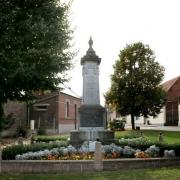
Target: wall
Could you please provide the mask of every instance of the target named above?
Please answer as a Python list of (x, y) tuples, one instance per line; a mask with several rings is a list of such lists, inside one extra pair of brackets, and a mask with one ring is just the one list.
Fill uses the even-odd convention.
[[(77, 124), (76, 126), (78, 126), (78, 107), (79, 107), (81, 103), (81, 99), (75, 97), (61, 92), (55, 92), (57, 93), (52, 93), (48, 95), (42, 96), (42, 100), (41, 98), (38, 103), (34, 104), (32, 107), (31, 115), (31, 119), (35, 119), (35, 128), (39, 128), (40, 127), (48, 130), (47, 131), (47, 132), (52, 133), (63, 133), (68, 132), (71, 130), (75, 129), (75, 105), (75, 103), (77, 108), (76, 113), (76, 120)], [(36, 111), (35, 107), (39, 104), (47, 104), (47, 111)], [(69, 115), (67, 118), (66, 113), (66, 104), (67, 100), (69, 103)]]
[[(75, 120), (76, 122), (76, 127), (78, 128), (79, 121), (78, 108), (80, 107), (81, 103), (81, 99), (75, 97), (64, 93), (60, 93), (59, 100), (59, 113), (58, 117), (59, 125), (59, 133), (65, 132), (69, 132), (71, 130), (75, 129)], [(66, 111), (67, 111), (66, 107), (66, 103), (69, 102), (69, 116), (66, 115)], [(75, 114), (75, 103), (77, 108)], [(76, 120), (74, 119), (76, 118)], [(76, 117), (75, 116), (76, 114)]]
[(178, 122), (180, 121), (179, 117), (178, 113), (179, 115), (178, 104), (180, 104), (180, 102), (178, 102), (180, 97), (180, 76), (173, 85), (168, 91), (167, 95), (166, 112), (166, 125), (174, 126), (178, 126)]
[[(30, 107), (30, 121), (31, 119), (35, 120), (35, 129), (42, 128), (42, 129), (46, 129), (50, 134), (53, 133), (61, 133), (68, 132), (71, 130), (75, 129), (75, 120), (76, 122), (76, 127), (78, 128), (79, 119), (78, 112), (78, 107), (79, 109), (81, 103), (81, 99), (61, 92), (60, 95), (58, 91), (48, 94), (40, 96), (38, 102)], [(27, 113), (26, 104), (22, 103), (9, 101), (4, 107), (5, 111), (6, 114), (13, 113), (13, 117), (17, 118), (14, 124), (11, 129), (8, 130), (3, 132), (3, 135), (7, 136), (15, 134), (16, 127), (20, 125), (27, 126), (27, 124), (29, 128), (29, 122), (27, 122)], [(45, 104), (48, 105), (47, 106), (47, 110), (43, 111), (37, 110), (36, 106)], [(69, 115), (70, 116), (66, 117), (66, 104), (67, 100), (69, 103)], [(77, 108), (76, 113), (76, 121), (75, 118), (75, 103)]]
[(9, 101), (5, 104), (4, 105), (4, 112), (6, 116), (10, 114), (12, 114), (12, 117), (16, 119), (11, 123), (11, 126), (6, 129), (2, 132), (2, 136), (11, 136), (15, 134), (17, 127), (21, 126), (25, 126), (27, 122), (26, 123), (27, 116), (26, 111), (27, 113), (26, 104), (18, 102), (19, 101)]
[[(19, 161), (15, 160), (11, 160), (7, 161), (3, 160), (1, 164), (1, 169), (3, 173), (52, 173), (73, 172), (73, 171), (80, 172), (93, 171), (97, 170), (97, 164), (92, 160), (85, 160), (71, 161), (67, 160), (63, 161), (57, 160), (31, 160), (25, 161), (21, 160)], [(174, 166), (180, 166), (180, 158), (175, 157), (177, 158), (166, 159), (168, 158), (164, 158), (134, 159), (124, 159), (106, 160), (102, 161), (102, 165), (99, 170), (110, 171), (114, 170), (127, 169), (132, 170), (130, 169), (147, 168), (167, 167)]]
[[(35, 127), (36, 129), (40, 128), (44, 129), (48, 129), (49, 132), (53, 133), (57, 133), (58, 127), (58, 118), (57, 111), (58, 97), (59, 96), (54, 94), (49, 97), (46, 97), (41, 100), (37, 103), (35, 104), (31, 107), (31, 111), (30, 115), (31, 119), (35, 120)], [(45, 111), (37, 111), (36, 108), (38, 104), (46, 104), (47, 106), (47, 110)]]
[[(165, 110), (166, 109), (162, 108), (160, 114), (158, 114), (158, 116), (154, 118), (151, 116), (150, 115), (147, 119), (146, 117), (146, 123), (149, 119), (149, 122), (153, 125), (164, 125), (165, 120), (164, 118), (164, 114)], [(144, 117), (140, 116), (142, 117), (136, 118), (135, 119), (135, 124), (144, 124)], [(131, 124), (131, 119), (130, 115), (128, 116), (126, 116), (126, 120), (127, 124)]]

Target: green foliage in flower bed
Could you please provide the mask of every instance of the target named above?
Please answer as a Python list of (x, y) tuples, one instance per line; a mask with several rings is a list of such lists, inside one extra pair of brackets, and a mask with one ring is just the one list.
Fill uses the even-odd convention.
[(125, 138), (118, 139), (120, 140), (115, 143), (121, 146), (129, 146), (137, 148), (142, 147), (146, 147), (146, 148), (150, 146), (151, 145), (155, 144), (155, 142), (153, 142), (146, 138), (142, 137), (137, 137), (139, 138), (131, 138), (123, 139)]
[(180, 157), (180, 143), (175, 143), (177, 144), (161, 144), (159, 145), (160, 149), (160, 156), (162, 156), (163, 152), (166, 150), (174, 150), (176, 155), (176, 156)]
[[(175, 150), (176, 156), (180, 157), (180, 132), (174, 131), (169, 131), (151, 130), (142, 130), (140, 131), (123, 131), (115, 132), (115, 136), (116, 140), (115, 142), (117, 145), (124, 146), (130, 146), (134, 148), (138, 148), (139, 149), (144, 150), (150, 146), (153, 145), (160, 147), (160, 156), (162, 157), (164, 153), (165, 150)], [(164, 142), (159, 144), (158, 139), (160, 132), (162, 133)], [(141, 136), (145, 137), (143, 139), (138, 137), (143, 137)], [(124, 138), (124, 140), (122, 140), (121, 138)], [(121, 140), (119, 142), (119, 138)]]
[[(109, 155), (109, 157), (113, 155), (114, 157), (118, 157), (118, 153), (115, 151), (120, 151), (124, 148), (123, 153), (121, 153), (125, 157), (131, 157), (133, 156), (129, 156), (129, 152), (133, 149), (143, 151), (147, 150), (150, 146), (154, 145), (160, 149), (159, 153), (160, 157), (164, 157), (164, 151), (167, 150), (166, 152), (167, 156), (172, 154), (174, 153), (170, 150), (174, 150), (176, 156), (180, 157), (180, 143), (176, 143), (172, 144), (172, 143), (168, 144), (166, 140), (164, 143), (158, 143), (156, 138), (151, 138), (151, 134), (152, 134), (157, 137), (159, 133), (158, 132), (158, 131), (154, 132), (150, 131), (122, 131), (124, 132), (118, 132), (118, 135), (116, 132), (116, 138), (118, 137), (120, 138), (115, 141), (116, 146), (113, 147), (113, 151), (108, 154), (107, 152), (107, 158)], [(5, 148), (2, 153), (2, 158), (5, 160), (11, 159), (15, 159), (16, 154), (23, 154), (29, 152), (35, 152), (45, 150), (45, 149), (50, 150), (54, 148), (65, 147), (67, 147), (68, 143), (67, 139), (68, 139), (69, 135), (63, 135), (58, 136), (36, 136), (34, 140), (39, 143), (34, 144), (30, 145), (18, 145)], [(167, 133), (169, 132), (162, 132), (165, 137), (171, 137), (171, 135), (176, 138), (175, 134), (177, 133), (173, 132)], [(106, 148), (112, 148), (107, 145)], [(59, 141), (57, 140), (66, 140), (64, 141)], [(123, 138), (119, 139), (121, 138), (119, 137), (125, 137)], [(40, 143), (43, 141), (45, 143)], [(128, 151), (127, 156), (126, 155), (126, 151), (127, 153)], [(143, 132), (143, 134), (139, 133)], [(149, 136), (146, 135), (148, 134)], [(128, 146), (129, 148), (126, 147)]]
[(2, 159), (5, 160), (14, 160), (16, 155), (19, 154), (21, 154), (29, 152), (34, 152), (39, 151), (45, 149), (52, 149), (58, 147), (64, 147), (68, 146), (68, 145), (67, 141), (57, 141), (53, 143), (39, 143), (28, 145), (16, 145), (7, 147), (2, 150)]
[(152, 141), (144, 137), (138, 137), (140, 138), (125, 139), (123, 138), (118, 141), (116, 141), (116, 145), (123, 146), (121, 147), (128, 146), (129, 146), (133, 148), (143, 150), (143, 151), (149, 147), (153, 145), (155, 145), (160, 148), (160, 156), (162, 157), (164, 153), (165, 150), (174, 150), (176, 155), (176, 156), (180, 157), (180, 143), (173, 144), (161, 143), (160, 143), (156, 141)]
[(51, 136), (39, 135), (34, 137), (33, 136), (33, 141), (40, 142), (44, 142), (57, 141), (57, 140), (60, 141), (67, 141), (69, 137), (69, 135), (65, 135)]
[(115, 134), (115, 139), (119, 139), (124, 138), (125, 139), (129, 138), (129, 139), (133, 138), (137, 138), (142, 136), (141, 135), (139, 131), (116, 131)]

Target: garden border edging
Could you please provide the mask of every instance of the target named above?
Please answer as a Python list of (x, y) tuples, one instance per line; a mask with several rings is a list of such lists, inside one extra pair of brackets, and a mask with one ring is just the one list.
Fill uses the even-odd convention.
[(39, 160), (2, 160), (1, 165), (1, 172), (4, 173), (52, 173), (73, 172), (73, 171), (77, 172), (96, 171), (101, 170), (108, 171), (124, 169), (129, 169), (148, 168), (165, 167), (176, 166), (180, 166), (180, 158), (175, 157), (177, 158), (151, 158), (141, 159), (135, 158), (113, 159), (103, 160), (102, 162), (102, 166), (100, 166), (100, 170), (96, 168), (98, 167), (96, 162), (92, 160)]

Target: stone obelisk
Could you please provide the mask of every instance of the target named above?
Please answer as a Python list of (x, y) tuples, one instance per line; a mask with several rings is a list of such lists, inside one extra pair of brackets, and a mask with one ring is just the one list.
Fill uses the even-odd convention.
[(79, 114), (80, 118), (79, 129), (78, 131), (72, 131), (71, 133), (70, 142), (73, 144), (81, 143), (84, 141), (95, 141), (97, 138), (101, 140), (99, 141), (106, 142), (112, 142), (114, 139), (114, 133), (111, 131), (106, 130), (106, 113), (105, 108), (100, 105), (99, 84), (99, 66), (101, 62), (101, 58), (98, 57), (92, 47), (93, 45), (93, 41), (91, 37), (90, 38), (89, 43), (89, 47), (87, 51), (85, 56), (81, 58), (82, 71), (83, 81), (83, 93), (82, 104), (80, 108), (79, 109)]

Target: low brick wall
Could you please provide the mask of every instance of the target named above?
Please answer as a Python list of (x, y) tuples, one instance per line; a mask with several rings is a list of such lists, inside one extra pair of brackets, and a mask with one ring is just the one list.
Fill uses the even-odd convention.
[(126, 169), (130, 169), (147, 168), (166, 167), (175, 166), (180, 166), (180, 158), (170, 158), (172, 159), (164, 158), (149, 158), (147, 159), (133, 159), (113, 160), (104, 160), (103, 163), (103, 170), (113, 170)]
[[(7, 173), (55, 173), (70, 172), (75, 171), (77, 172), (94, 171), (98, 170), (95, 163), (93, 160), (87, 160), (71, 161), (67, 160), (63, 161), (59, 160), (30, 160), (26, 161), (22, 160), (3, 160), (1, 164), (1, 168), (2, 172)], [(157, 158), (141, 159), (137, 159), (133, 158), (135, 159), (119, 159), (107, 160), (103, 160), (101, 169), (98, 169), (101, 170), (108, 170), (112, 171), (113, 170), (143, 168), (167, 167), (172, 166), (179, 166), (180, 168), (180, 158), (173, 158), (169, 159), (165, 158)]]
[(86, 171), (93, 171), (94, 169), (94, 161), (83, 161), (77, 160), (79, 161), (75, 161), (63, 160), (65, 161), (59, 160), (17, 160), (3, 160), (2, 163), (1, 168), (2, 172), (9, 173), (57, 173), (73, 171), (77, 171), (81, 172)]

